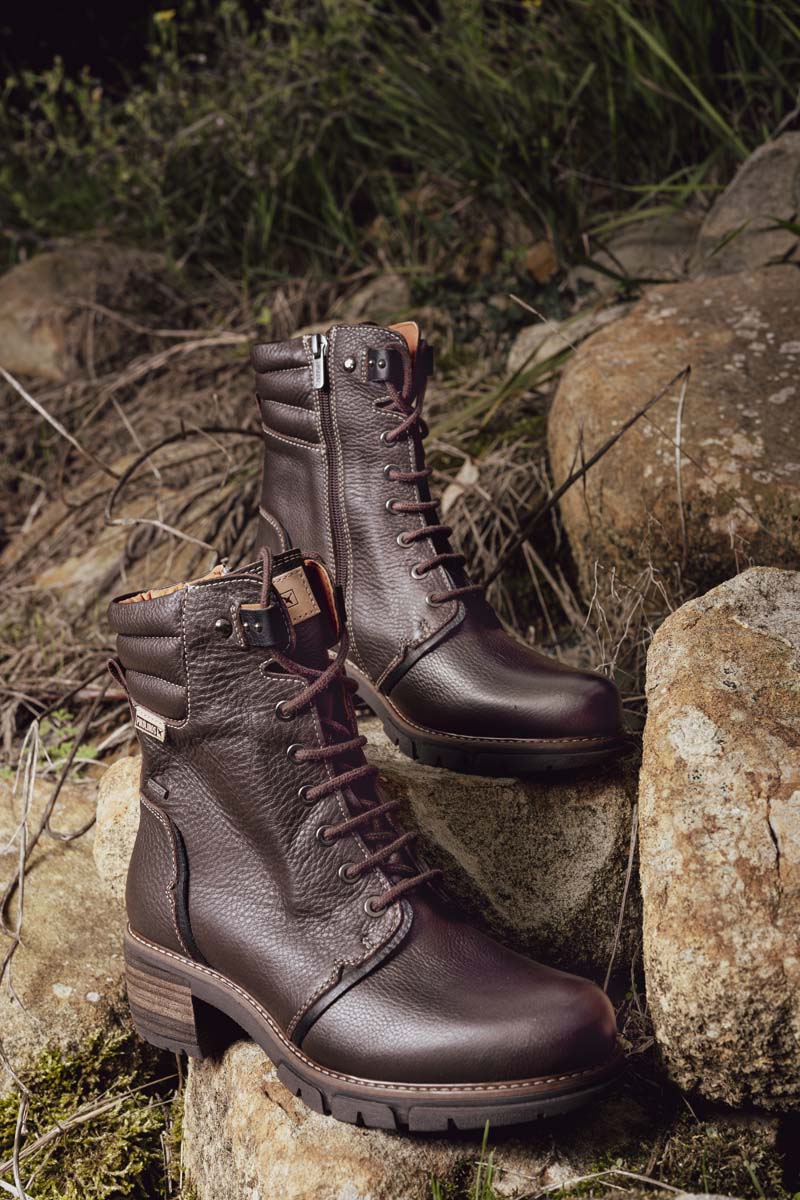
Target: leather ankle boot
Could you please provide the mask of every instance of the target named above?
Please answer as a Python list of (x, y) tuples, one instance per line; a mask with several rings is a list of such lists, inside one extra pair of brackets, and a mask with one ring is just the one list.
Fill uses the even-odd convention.
[(387, 734), (404, 753), (431, 765), (491, 775), (587, 766), (616, 753), (625, 746), (618, 691), (609, 679), (556, 662), (507, 634), (477, 585), (471, 584), (430, 494), (423, 445), (426, 428), (420, 412), (433, 356), (412, 322), (388, 328), (365, 325), (332, 327), (327, 333), (252, 348), (265, 449), (259, 542), (278, 552), (297, 545), (326, 562), (345, 595), (351, 647), (346, 669), (356, 679), (361, 697), (382, 718)]
[(245, 1030), (267, 1052), (285, 1085), (315, 1111), (373, 1127), (442, 1130), (511, 1123), (568, 1110), (604, 1092), (618, 1065), (614, 1014), (606, 996), (590, 982), (527, 960), (471, 927), (448, 902), (437, 875), (414, 854), (413, 837), (395, 823), (396, 801), (386, 801), (363, 754), (343, 665), (348, 646), (333, 588), (323, 568), (294, 552), (274, 558), (265, 549), (262, 564), (166, 589), (121, 597), (109, 609), (121, 660), (111, 668), (128, 690), (142, 751), (141, 816), (127, 883), (126, 977), (133, 1019), (141, 1035), (158, 1046), (202, 1057)]

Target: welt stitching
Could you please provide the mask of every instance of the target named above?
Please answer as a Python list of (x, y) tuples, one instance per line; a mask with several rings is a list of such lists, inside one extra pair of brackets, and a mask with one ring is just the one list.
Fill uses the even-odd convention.
[(262, 420), (261, 428), (263, 433), (271, 437), (293, 446), (311, 450), (315, 453), (321, 453), (321, 448), (319, 444), (306, 442), (301, 439), (292, 437), (288, 435), (282, 435), (269, 428)]
[[(284, 1047), (311, 1069), (332, 1079), (359, 1084), (364, 1081), (356, 1077), (342, 1074), (323, 1067), (313, 1061), (291, 1042), (262, 1005), (240, 986), (213, 969), (195, 962), (191, 958), (183, 959), (177, 953), (154, 943), (136, 933), (129, 925), (128, 933), (133, 940), (199, 972), (219, 981), (235, 992), (262, 1017)], [(589, 1068), (553, 1076), (497, 1084), (465, 1085), (437, 1085), (413, 1084), (414, 1088), (425, 1093), (447, 1095), (453, 1092), (488, 1092), (530, 1089), (598, 1073), (598, 1068)], [(370, 1081), (372, 1088), (394, 1091), (398, 1085), (376, 1081)]]

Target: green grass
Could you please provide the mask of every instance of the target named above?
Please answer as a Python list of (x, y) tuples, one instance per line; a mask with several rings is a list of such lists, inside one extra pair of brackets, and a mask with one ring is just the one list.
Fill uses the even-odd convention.
[(199, 271), (211, 268), (257, 284), (286, 275), (346, 276), (359, 268), (387, 262), (409, 272), (422, 290), (468, 266), (490, 227), (500, 230), (494, 257), (511, 266), (537, 237), (550, 236), (563, 260), (580, 256), (581, 234), (676, 204), (698, 191), (711, 195), (751, 150), (771, 136), (795, 105), (800, 63), (800, 25), (794, 0), (673, 0), (534, 0), (486, 5), (474, 0), (442, 0), (437, 7), (399, 0), (276, 0), (250, 21), (234, 0), (196, 1), (154, 23), (147, 66), (122, 94), (110, 94), (86, 74), (71, 79), (58, 63), (39, 76), (28, 72), (6, 82), (0, 122), (0, 224), (7, 262), (40, 239), (101, 231), (116, 239), (161, 249)]

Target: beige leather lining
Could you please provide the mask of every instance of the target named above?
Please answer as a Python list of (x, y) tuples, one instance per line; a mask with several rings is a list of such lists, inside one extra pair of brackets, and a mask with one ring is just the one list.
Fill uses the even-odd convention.
[(413, 321), (407, 321), (388, 326), (389, 329), (399, 334), (406, 342), (413, 358), (418, 347), (420, 332), (417, 322)]
[(150, 589), (119, 601), (124, 604), (150, 600), (169, 595), (184, 589), (193, 584), (217, 578), (226, 573), (223, 564), (219, 564), (207, 574), (191, 581), (183, 582), (159, 589)]

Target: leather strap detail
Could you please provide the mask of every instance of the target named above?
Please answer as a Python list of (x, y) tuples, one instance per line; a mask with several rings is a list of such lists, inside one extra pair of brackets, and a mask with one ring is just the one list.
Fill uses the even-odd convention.
[(245, 642), (249, 647), (288, 649), (292, 640), (290, 630), (284, 613), (278, 604), (273, 604), (264, 609), (256, 605), (242, 605), (239, 609), (239, 617)]
[(291, 1041), (299, 1046), (317, 1019), (341, 996), (372, 971), (395, 951), (405, 939), (413, 922), (413, 909), (406, 899), (399, 900), (402, 912), (400, 924), (394, 934), (371, 956), (354, 967), (344, 967), (337, 983), (311, 1004), (296, 1022), (290, 1033)]
[(390, 383), (399, 390), (403, 385), (404, 373), (404, 365), (403, 354), (400, 348), (395, 346), (388, 346), (379, 348), (367, 347), (367, 381), (372, 382)]

